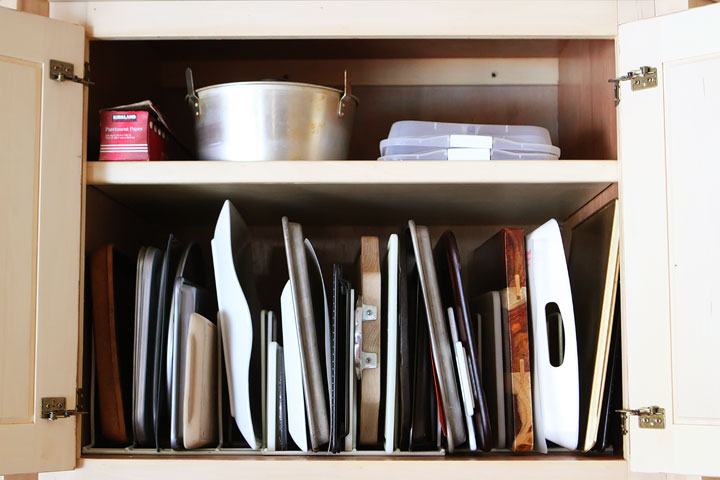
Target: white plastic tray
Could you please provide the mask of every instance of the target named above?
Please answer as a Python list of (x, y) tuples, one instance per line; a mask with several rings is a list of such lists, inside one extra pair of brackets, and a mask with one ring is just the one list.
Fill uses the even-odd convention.
[(393, 123), (387, 138), (444, 135), (481, 135), (506, 138), (516, 141), (530, 143), (552, 144), (549, 131), (543, 127), (516, 125), (493, 125), (450, 123), (419, 121), (406, 120)]
[(552, 145), (541, 143), (531, 143), (516, 141), (500, 137), (495, 137), (484, 135), (465, 135), (451, 134), (447, 135), (421, 136), (415, 137), (396, 137), (384, 139), (380, 143), (381, 156), (418, 153), (434, 149), (453, 148), (469, 148), (492, 149), (523, 153), (546, 153), (559, 158), (561, 149)]
[(444, 149), (436, 149), (413, 153), (381, 156), (378, 161), (396, 161), (439, 160), (460, 161), (505, 160), (558, 160), (558, 157), (545, 153), (522, 153), (491, 149), (453, 148), (448, 148)]

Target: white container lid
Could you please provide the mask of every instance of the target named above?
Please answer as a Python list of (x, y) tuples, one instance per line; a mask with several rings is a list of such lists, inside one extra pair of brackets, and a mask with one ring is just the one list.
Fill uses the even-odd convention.
[(477, 148), (494, 149), (522, 153), (547, 153), (559, 159), (560, 149), (552, 145), (544, 144), (519, 142), (503, 138), (484, 135), (438, 135), (436, 136), (398, 137), (385, 139), (380, 142), (380, 150), (381, 156), (416, 153), (434, 149), (447, 148)]
[(390, 155), (382, 156), (377, 159), (380, 161), (415, 161), (426, 160), (431, 161), (435, 160), (460, 161), (506, 160), (558, 160), (558, 157), (545, 153), (521, 153), (492, 149), (455, 148), (438, 149), (428, 150), (414, 153)]
[(393, 123), (387, 138), (422, 136), (451, 135), (482, 135), (505, 138), (516, 141), (529, 143), (552, 144), (549, 131), (543, 127), (516, 125), (489, 125), (434, 122), (406, 120)]

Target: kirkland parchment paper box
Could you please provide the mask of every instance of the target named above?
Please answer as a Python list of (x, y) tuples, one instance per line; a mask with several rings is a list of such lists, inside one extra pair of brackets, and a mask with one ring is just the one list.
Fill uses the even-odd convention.
[(189, 151), (178, 142), (171, 132), (159, 111), (148, 99), (138, 103), (100, 110), (100, 121), (101, 135), (99, 161), (144, 161), (167, 160), (186, 160), (191, 158)]

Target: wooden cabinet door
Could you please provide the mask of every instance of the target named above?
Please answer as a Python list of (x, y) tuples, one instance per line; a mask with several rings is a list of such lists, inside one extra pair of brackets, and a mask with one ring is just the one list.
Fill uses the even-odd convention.
[(619, 75), (647, 64), (658, 69), (658, 87), (632, 92), (630, 82), (622, 82), (619, 108), (623, 253), (621, 279), (623, 300), (624, 350), (627, 359), (625, 407), (635, 408), (656, 405), (665, 408), (666, 424), (665, 429), (639, 429), (638, 418), (630, 418), (629, 449), (630, 468), (635, 471), (720, 476), (720, 369), (718, 359), (720, 350), (720, 147), (720, 4), (622, 25), (619, 29), (618, 58)]
[(49, 62), (51, 58), (73, 63), (76, 70), (82, 72), (85, 40), (83, 28), (0, 7), (0, 474), (43, 471), (74, 468), (76, 454), (76, 420), (72, 416), (51, 422), (41, 418), (41, 397), (66, 397), (69, 409), (75, 406), (77, 375), (81, 231), (83, 86), (72, 82), (58, 82), (49, 78)]

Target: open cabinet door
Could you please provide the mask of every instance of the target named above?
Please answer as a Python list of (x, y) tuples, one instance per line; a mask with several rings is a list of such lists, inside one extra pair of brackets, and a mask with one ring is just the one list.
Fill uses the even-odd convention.
[(629, 417), (629, 459), (631, 471), (687, 474), (720, 475), (720, 312), (720, 99), (720, 4), (620, 26), (618, 67), (620, 75), (643, 66), (657, 67), (657, 86), (632, 92), (630, 82), (621, 82), (620, 122), (623, 253), (621, 279), (623, 290), (624, 350), (626, 354), (626, 408), (659, 406), (665, 409), (664, 429), (640, 428), (638, 417)]
[(75, 72), (82, 72), (85, 40), (83, 28), (0, 7), (0, 474), (70, 469), (74, 467), (76, 455), (76, 419), (72, 417), (51, 421), (41, 418), (41, 398), (46, 397), (64, 397), (68, 403), (62, 409), (74, 409), (76, 404), (81, 230), (83, 86), (72, 82), (59, 82), (49, 78), (49, 60), (56, 59), (74, 64)]

